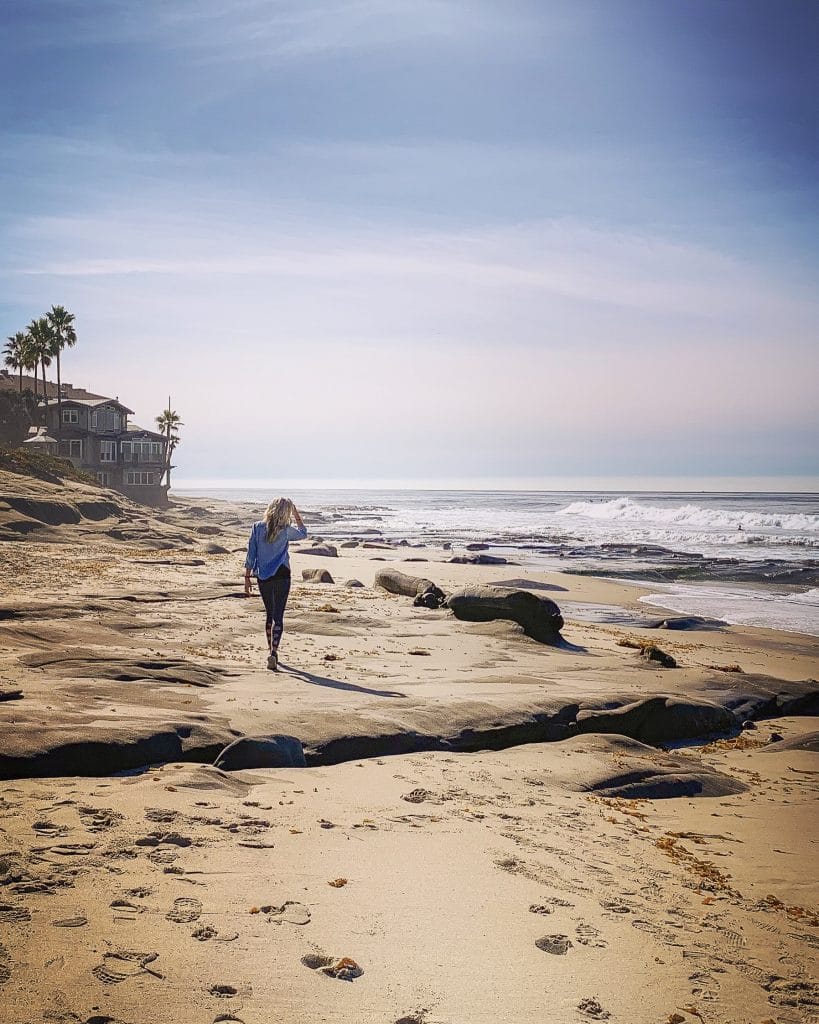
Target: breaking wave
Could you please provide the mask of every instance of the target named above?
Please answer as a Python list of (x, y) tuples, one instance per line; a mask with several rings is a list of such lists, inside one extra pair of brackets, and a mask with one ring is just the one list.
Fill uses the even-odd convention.
[[(592, 520), (656, 526), (663, 528), (675, 527), (721, 531), (784, 531), (796, 533), (815, 533), (819, 537), (819, 515), (807, 513), (775, 513), (739, 509), (707, 508), (692, 503), (674, 507), (661, 507), (649, 504), (641, 504), (628, 497), (620, 497), (609, 500), (597, 501), (576, 501), (556, 513), (563, 516), (577, 516)], [(815, 538), (805, 537), (808, 543)]]

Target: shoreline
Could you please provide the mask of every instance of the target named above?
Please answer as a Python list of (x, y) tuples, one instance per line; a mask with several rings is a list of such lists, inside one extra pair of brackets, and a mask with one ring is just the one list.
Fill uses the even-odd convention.
[[(0, 994), (9, 1023), (197, 1024), (216, 1020), (411, 1024), (457, 1024), (461, 1021), (666, 1021), (674, 1012), (687, 1024), (797, 1023), (819, 1006), (815, 975), (819, 920), (807, 881), (814, 872), (819, 684), (813, 681), (819, 645), (814, 637), (648, 614), (638, 585), (518, 566), (448, 563), (449, 552), (397, 545), (337, 549), (337, 556), (310, 554), (311, 540), (292, 547), (293, 584), (279, 674), (265, 671), (260, 601), (240, 597), (246, 508), (206, 502), (149, 511), (112, 497), (120, 510), (114, 517), (40, 526), (0, 549), (8, 571), (0, 601), (0, 669), (4, 691), (21, 690), (21, 698), (0, 701), (0, 762), (8, 780), (0, 806)], [(384, 568), (428, 576), (445, 590), (503, 582), (555, 600), (564, 611), (563, 643), (539, 644), (511, 621), (468, 622), (372, 586)], [(302, 741), (308, 766), (221, 771), (211, 764), (232, 739), (284, 733)], [(30, 510), (44, 517), (55, 499), (77, 508), (96, 488), (29, 484)], [(669, 669), (641, 656), (640, 643), (656, 644), (679, 664)], [(326, 569), (334, 584), (301, 580), (311, 569)]]

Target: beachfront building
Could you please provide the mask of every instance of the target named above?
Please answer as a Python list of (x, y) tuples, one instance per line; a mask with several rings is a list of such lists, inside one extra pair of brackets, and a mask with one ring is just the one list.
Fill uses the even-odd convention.
[[(166, 467), (167, 440), (164, 435), (141, 427), (128, 421), (133, 412), (116, 398), (111, 398), (63, 383), (59, 403), (56, 385), (47, 381), (48, 404), (40, 397), (41, 425), (32, 426), (29, 436), (23, 443), (26, 448), (69, 459), (76, 468), (95, 476), (100, 484), (122, 492), (139, 501), (151, 504), (164, 504), (167, 500), (167, 485), (163, 483)], [(19, 388), (18, 377), (0, 376), (0, 386)], [(23, 377), (23, 387), (33, 387), (33, 379)]]

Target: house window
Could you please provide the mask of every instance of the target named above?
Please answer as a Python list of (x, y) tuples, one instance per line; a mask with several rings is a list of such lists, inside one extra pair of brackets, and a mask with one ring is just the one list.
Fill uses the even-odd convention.
[(107, 406), (93, 411), (91, 415), (91, 425), (92, 429), (100, 431), (120, 431), (121, 419), (119, 412), (112, 408)]
[(114, 441), (104, 440), (100, 442), (100, 462), (112, 462), (116, 461), (116, 442)]
[(96, 477), (98, 481), (101, 485), (106, 487), (110, 486), (110, 480), (111, 474), (108, 472), (97, 472)]
[(69, 449), (70, 458), (82, 459), (83, 451), (83, 444), (82, 440), (71, 439), (70, 444), (70, 451)]
[(63, 423), (70, 424), (78, 424), (79, 420), (79, 410), (72, 408), (63, 408), (62, 415)]
[(130, 471), (126, 473), (126, 484), (134, 486), (153, 485), (155, 482), (155, 474), (151, 472), (146, 472)]

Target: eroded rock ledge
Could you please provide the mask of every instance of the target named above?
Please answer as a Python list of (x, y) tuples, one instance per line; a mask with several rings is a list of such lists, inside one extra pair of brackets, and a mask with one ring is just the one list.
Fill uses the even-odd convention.
[[(362, 758), (428, 751), (471, 751), (506, 748), (522, 744), (564, 740), (583, 734), (614, 734), (651, 744), (666, 744), (738, 732), (747, 719), (819, 713), (819, 681), (787, 682), (764, 676), (746, 675), (740, 688), (714, 691), (714, 700), (657, 694), (635, 700), (624, 697), (609, 701), (519, 700), (502, 703), (470, 701), (449, 702), (419, 701), (398, 709), (378, 707), (347, 712), (327, 711), (303, 719), (285, 711), (275, 723), (267, 723), (269, 735), (286, 734), (300, 738), (308, 766), (331, 765)], [(19, 728), (6, 730), (0, 737), (0, 778), (106, 774), (166, 761), (214, 762), (221, 751), (241, 734), (216, 716), (192, 713), (164, 723), (134, 708), (134, 716), (117, 723), (27, 723), (21, 709)], [(218, 685), (218, 679), (199, 676), (186, 680), (192, 686)], [(163, 671), (150, 666), (145, 670), (154, 671), (153, 686), (163, 682)]]

